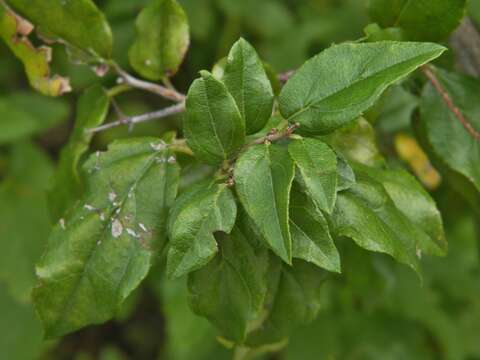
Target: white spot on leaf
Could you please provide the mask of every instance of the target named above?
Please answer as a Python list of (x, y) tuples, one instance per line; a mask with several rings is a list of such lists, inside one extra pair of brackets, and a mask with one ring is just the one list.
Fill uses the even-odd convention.
[(92, 206), (88, 204), (86, 204), (85, 203), (84, 208), (89, 211), (93, 211), (97, 209)]
[(123, 226), (121, 222), (117, 219), (115, 219), (112, 223), (112, 235), (114, 238), (118, 238), (123, 232)]
[(156, 151), (160, 151), (166, 149), (167, 146), (165, 142), (161, 140), (157, 143), (150, 143), (151, 148)]
[(129, 228), (126, 229), (126, 230), (129, 235), (135, 238), (139, 237), (138, 236), (134, 230)]
[(110, 202), (114, 203), (115, 200), (117, 196), (115, 192), (114, 193), (113, 191), (109, 193), (108, 197), (110, 201)]
[(62, 217), (59, 221), (60, 227), (64, 230), (66, 229), (65, 222), (65, 221)]

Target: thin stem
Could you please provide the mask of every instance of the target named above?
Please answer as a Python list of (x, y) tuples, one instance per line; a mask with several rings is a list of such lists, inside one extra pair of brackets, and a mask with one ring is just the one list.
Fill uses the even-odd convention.
[(272, 142), (277, 141), (283, 139), (289, 138), (300, 125), (299, 123), (295, 123), (295, 124), (290, 125), (281, 131), (277, 130), (279, 129), (274, 128), (265, 136), (255, 140), (245, 145), (246, 148), (249, 147), (256, 145), (263, 144), (268, 142)]
[(161, 85), (143, 80), (137, 78), (131, 75), (122, 69), (119, 65), (112, 61), (111, 65), (114, 70), (120, 77), (123, 82), (128, 85), (134, 88), (145, 90), (161, 96), (167, 99), (177, 102), (183, 102), (185, 99), (185, 95), (180, 93), (174, 89), (170, 89)]
[(427, 65), (422, 67), (423, 74), (427, 77), (443, 100), (446, 105), (453, 114), (462, 125), (475, 140), (480, 141), (480, 132), (477, 131), (463, 114), (459, 108), (455, 104), (450, 96), (447, 91), (440, 82), (431, 67)]
[(119, 126), (124, 125), (134, 126), (136, 124), (153, 120), (167, 117), (184, 111), (185, 107), (184, 103), (180, 103), (170, 107), (144, 114), (129, 117), (125, 117), (113, 122), (108, 123), (95, 128), (91, 128), (86, 130), (87, 132), (92, 133), (96, 133)]

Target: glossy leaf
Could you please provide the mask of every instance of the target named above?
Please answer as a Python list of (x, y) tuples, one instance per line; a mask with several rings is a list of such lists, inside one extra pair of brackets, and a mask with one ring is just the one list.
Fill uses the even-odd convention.
[(338, 194), (335, 210), (331, 218), (334, 231), (337, 236), (344, 236), (352, 239), (358, 245), (366, 250), (388, 254), (400, 262), (406, 264), (419, 273), (418, 259), (424, 244), (431, 242), (430, 237), (413, 223), (396, 206), (382, 185), (363, 173), (356, 173), (358, 182), (348, 190)]
[[(417, 0), (413, 1), (405, 0), (371, 0), (369, 4), (369, 10), (371, 18), (376, 22), (385, 27), (400, 27), (406, 34), (409, 40), (437, 41), (444, 40), (459, 25), (464, 15), (466, 4), (466, 0)], [(436, 20), (441, 18), (441, 22)]]
[(292, 249), (293, 257), (307, 261), (327, 270), (335, 272), (340, 272), (340, 258), (337, 250), (331, 237), (327, 221), (323, 215), (305, 195), (297, 192), (292, 192), (290, 208), (290, 228), (292, 239)]
[(39, 27), (42, 32), (48, 36), (62, 39), (76, 47), (87, 51), (104, 58), (109, 58), (112, 50), (112, 34), (108, 23), (102, 12), (98, 9), (93, 1), (89, 0), (78, 0), (74, 1), (56, 0), (52, 0), (47, 2), (43, 0), (8, 0), (7, 2), (16, 10), (37, 26)]
[[(460, 174), (473, 184), (477, 191), (480, 191), (480, 142), (471, 135), (462, 125), (458, 119), (448, 107), (432, 85), (427, 85), (422, 95), (421, 116), (427, 140), (435, 154), (451, 169)], [(436, 69), (435, 71), (439, 80), (450, 96), (453, 101), (476, 132), (480, 134), (480, 106), (475, 96), (480, 90), (480, 83), (477, 79)]]
[(265, 321), (248, 336), (247, 343), (249, 346), (256, 347), (268, 344), (274, 344), (280, 342), (286, 338), (297, 326), (309, 323), (316, 317), (320, 308), (320, 303), (321, 287), (325, 279), (326, 273), (312, 264), (300, 260), (296, 260), (291, 267), (284, 264), (283, 263), (279, 271), (279, 277), (275, 285), (272, 289), (272, 297)]
[(82, 193), (83, 187), (83, 182), (79, 170), (79, 164), (82, 157), (88, 149), (94, 133), (87, 132), (88, 129), (101, 125), (107, 116), (110, 102), (106, 92), (101, 86), (96, 85), (86, 90), (78, 101), (75, 126), (68, 142), (61, 152), (57, 171), (55, 177), (55, 182), (49, 193), (49, 203), (50, 209), (54, 222), (58, 221), (63, 215), (66, 210), (72, 205), (74, 201), (79, 199)]
[(51, 52), (51, 48), (43, 46), (36, 48), (30, 41), (27, 36), (32, 30), (33, 26), (10, 10), (2, 4), (0, 4), (0, 36), (18, 59), (23, 63), (30, 85), (35, 89), (45, 95), (52, 96), (58, 96), (70, 91), (70, 86), (69, 79), (56, 75), (52, 76), (50, 70)]
[(137, 38), (129, 52), (129, 56), (130, 62), (135, 70), (143, 76), (152, 80), (159, 80), (165, 77), (174, 75), (182, 62), (189, 45), (189, 29), (187, 17), (182, 7), (178, 4), (176, 0), (153, 0), (142, 11), (139, 15), (136, 22), (137, 32)]
[(60, 99), (52, 99), (33, 92), (15, 92), (0, 99), (0, 144), (11, 143), (33, 135), (40, 134), (66, 120), (69, 112), (68, 105)]
[(4, 282), (14, 298), (22, 302), (27, 302), (30, 297), (30, 293), (35, 283), (35, 264), (39, 259), (49, 234), (50, 228), (46, 200), (44, 194), (53, 172), (52, 164), (47, 155), (30, 143), (18, 143), (12, 147), (7, 169), (9, 173), (0, 184), (0, 217), (2, 221), (0, 227), (0, 281)]
[(287, 263), (291, 263), (292, 246), (288, 221), (289, 217), (289, 203), (290, 191), (294, 175), (294, 164), (288, 153), (287, 148), (274, 144), (255, 145), (248, 149), (236, 162), (234, 173), (237, 193), (240, 200), (247, 213), (251, 218), (268, 244), (275, 253)]
[(280, 95), (280, 110), (283, 116), (291, 123), (299, 123), (302, 132), (312, 134), (322, 134), (330, 132), (355, 119), (372, 106), (386, 88), (390, 85), (403, 78), (422, 65), (440, 56), (446, 50), (442, 46), (430, 43), (386, 42), (358, 44), (351, 43), (333, 46), (306, 62), (292, 77), (284, 87)]
[(213, 261), (201, 269), (190, 274), (188, 282), (189, 290), (189, 302), (194, 312), (199, 315), (204, 316), (219, 328), (223, 337), (241, 344), (245, 338), (249, 323), (259, 316), (267, 289), (266, 278), (266, 273), (268, 266), (268, 252), (265, 248), (259, 251), (254, 248), (238, 228), (234, 228), (231, 235), (221, 234), (217, 236), (218, 244), (221, 249)]
[(217, 164), (228, 159), (237, 152), (244, 143), (245, 135), (245, 125), (234, 99), (223, 84), (206, 71), (201, 71), (201, 78), (194, 81), (189, 90), (186, 102), (186, 115), (184, 121), (184, 130), (188, 145), (199, 159), (210, 164)]
[(176, 202), (170, 214), (169, 229), (170, 247), (168, 252), (167, 267), (167, 274), (171, 277), (179, 277), (201, 268), (211, 261), (217, 252), (218, 247), (213, 234), (217, 231), (222, 231), (229, 234), (235, 223), (237, 211), (235, 201), (231, 192), (225, 184), (209, 184), (201, 183), (183, 194)]
[(335, 204), (337, 189), (337, 159), (336, 155), (331, 148), (320, 140), (308, 138), (294, 139), (289, 145), (288, 150), (299, 171), (298, 176), (302, 185), (320, 210), (331, 213)]
[(146, 276), (156, 256), (166, 243), (166, 222), (169, 208), (175, 199), (179, 175), (179, 168), (172, 155), (163, 142), (155, 138), (143, 138), (113, 142), (107, 152), (92, 155), (83, 168), (88, 175), (85, 195), (54, 228), (50, 236), (46, 252), (37, 267), (39, 282), (34, 291), (35, 305), (49, 337), (60, 336), (90, 324), (101, 323), (111, 318), (126, 298)]
[(233, 46), (228, 56), (222, 80), (234, 98), (241, 113), (245, 121), (246, 131), (247, 134), (252, 134), (261, 130), (272, 115), (273, 102), (274, 96), (271, 84), (264, 68), (264, 66), (254, 48), (245, 39), (239, 39)]

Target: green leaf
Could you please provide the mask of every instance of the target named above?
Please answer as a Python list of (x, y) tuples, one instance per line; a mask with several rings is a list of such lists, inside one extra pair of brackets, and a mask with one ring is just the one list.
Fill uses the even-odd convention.
[(222, 80), (234, 98), (241, 113), (245, 121), (246, 131), (247, 134), (252, 134), (261, 130), (272, 115), (273, 102), (274, 96), (271, 84), (265, 70), (264, 66), (254, 48), (245, 39), (239, 39), (232, 47), (228, 56)]
[(268, 268), (268, 250), (264, 248), (257, 251), (250, 243), (248, 239), (238, 228), (233, 228), (231, 235), (219, 234), (217, 237), (220, 250), (215, 259), (206, 266), (199, 270), (190, 274), (188, 279), (189, 295), (189, 301), (194, 313), (207, 318), (220, 329), (222, 336), (237, 343), (242, 343), (245, 339), (249, 323), (259, 316), (267, 290), (266, 277), (266, 272)]
[(306, 191), (319, 209), (328, 213), (332, 213), (335, 202), (337, 190), (337, 159), (336, 155), (331, 148), (320, 140), (307, 138), (300, 138), (292, 141), (289, 145), (288, 150), (299, 171), (298, 176)]
[(0, 144), (11, 143), (27, 137), (41, 133), (66, 120), (69, 112), (68, 104), (60, 99), (53, 99), (31, 92), (14, 92), (4, 97), (0, 98)]
[(10, 156), (7, 176), (0, 184), (0, 245), (1, 249), (0, 256), (0, 280), (6, 283), (11, 294), (20, 301), (25, 302), (29, 300), (31, 291), (35, 281), (35, 263), (39, 258), (45, 246), (50, 230), (50, 225), (44, 192), (48, 186), (53, 171), (51, 163), (47, 155), (42, 152), (35, 146), (29, 143), (18, 143), (12, 147)]
[(49, 36), (60, 38), (76, 47), (90, 52), (104, 58), (110, 58), (112, 49), (112, 35), (110, 27), (105, 17), (102, 13), (91, 0), (78, 0), (74, 1), (56, 0), (52, 0), (47, 2), (43, 0), (8, 0), (7, 2), (22, 15), (39, 27), (41, 32)]
[(310, 134), (322, 134), (330, 132), (357, 118), (365, 111), (371, 107), (387, 87), (406, 76), (422, 65), (440, 56), (446, 50), (441, 45), (429, 43), (387, 42), (359, 44), (350, 43), (333, 46), (306, 62), (293, 76), (283, 88), (279, 100), (281, 113), (291, 123), (299, 123), (302, 132)]
[(447, 250), (447, 244), (443, 228), (443, 223), (441, 215), (434, 201), (417, 180), (407, 172), (401, 169), (395, 170), (391, 170), (368, 167), (357, 164), (355, 167), (356, 171), (362, 171), (366, 174), (382, 184), (395, 205), (411, 222), (421, 229), (430, 237), (430, 241), (426, 242), (419, 242), (425, 237), (419, 237), (418, 246), (423, 253), (440, 256), (445, 255)]
[(0, 285), (0, 309), (2, 309), (2, 320), (0, 323), (0, 332), (2, 335), (0, 338), (0, 352), (3, 358), (11, 360), (20, 360), (37, 359), (41, 357), (42, 347), (42, 330), (41, 325), (35, 314), (34, 310), (30, 304), (22, 304), (12, 298), (1, 282)]
[(62, 149), (53, 187), (49, 192), (49, 205), (53, 220), (56, 222), (73, 203), (76, 200), (80, 198), (83, 190), (83, 180), (80, 175), (78, 167), (82, 157), (88, 149), (92, 138), (94, 134), (85, 130), (101, 125), (107, 116), (110, 102), (106, 92), (100, 85), (95, 85), (85, 91), (78, 101), (75, 127), (66, 146)]
[(184, 11), (176, 0), (153, 0), (139, 15), (136, 22), (137, 32), (137, 39), (130, 49), (129, 54), (129, 60), (134, 69), (143, 76), (151, 80), (159, 80), (167, 76), (169, 77), (174, 75), (182, 62), (189, 45), (189, 29), (187, 17)]
[(46, 46), (36, 47), (30, 42), (27, 36), (32, 30), (32, 25), (14, 13), (2, 3), (0, 3), (0, 35), (13, 53), (23, 64), (30, 84), (33, 88), (45, 95), (52, 96), (58, 96), (70, 91), (69, 79), (56, 75), (51, 75), (50, 67), (51, 55), (52, 49)]
[(209, 184), (201, 183), (180, 196), (170, 214), (169, 228), (170, 247), (168, 252), (167, 267), (167, 273), (169, 277), (179, 277), (192, 271), (197, 270), (209, 263), (218, 251), (218, 247), (213, 234), (217, 231), (230, 232), (235, 224), (237, 210), (234, 198), (228, 187), (224, 184)]
[(327, 221), (323, 215), (304, 194), (294, 190), (291, 195), (290, 214), (290, 228), (292, 239), (292, 249), (293, 257), (307, 261), (327, 270), (340, 273), (341, 272), (340, 263), (340, 258), (337, 250), (331, 237)]
[[(425, 127), (427, 140), (433, 151), (449, 168), (465, 177), (473, 184), (477, 191), (480, 191), (480, 141), (472, 136), (462, 125), (458, 119), (445, 103), (433, 85), (428, 84), (422, 93), (421, 116), (422, 122)], [(480, 134), (480, 105), (477, 100), (477, 95), (480, 90), (480, 81), (471, 77), (451, 73), (438, 69), (434, 69), (437, 77), (450, 96), (453, 101), (476, 132)]]
[[(399, 27), (403, 29), (409, 40), (437, 41), (444, 40), (460, 24), (465, 12), (466, 0), (417, 0), (413, 1), (407, 0), (371, 0), (369, 4), (369, 12), (372, 19), (376, 22), (385, 27)], [(441, 18), (441, 22), (436, 20)]]
[(326, 272), (318, 268), (314, 265), (300, 260), (293, 261), (293, 266), (282, 265), (279, 270), (280, 274), (275, 286), (271, 290), (272, 297), (265, 321), (256, 329), (250, 333), (246, 343), (252, 347), (257, 347), (262, 345), (278, 343), (286, 338), (290, 332), (300, 325), (308, 323), (315, 319), (320, 309), (320, 303), (321, 287), (326, 277)]
[(341, 191), (349, 189), (356, 181), (355, 175), (353, 170), (345, 158), (341, 154), (337, 154), (337, 173), (338, 177), (337, 184), (337, 191)]
[[(419, 266), (417, 257), (421, 257), (421, 252), (425, 245), (432, 241), (426, 233), (397, 208), (387, 192), (382, 185), (374, 180), (365, 172), (356, 172), (357, 182), (350, 189), (338, 194), (335, 210), (331, 218), (332, 224), (336, 235), (350, 238), (361, 247), (367, 250), (389, 254), (398, 261), (407, 265), (419, 273)], [(399, 197), (397, 193), (396, 197), (397, 201)]]
[(228, 159), (238, 151), (244, 143), (245, 135), (245, 124), (232, 96), (231, 96), (223, 83), (216, 79), (209, 72), (201, 71), (201, 78), (194, 81), (189, 90), (186, 102), (186, 115), (184, 121), (184, 130), (188, 145), (199, 159), (211, 164), (218, 164)]
[(400, 86), (394, 86), (387, 92), (382, 100), (378, 110), (379, 115), (375, 122), (376, 127), (383, 132), (391, 134), (402, 130), (409, 129), (413, 112), (419, 106), (419, 98), (404, 89)]
[(330, 135), (323, 137), (323, 140), (333, 147), (334, 149), (348, 160), (371, 166), (383, 165), (384, 161), (377, 144), (375, 129), (364, 118), (360, 118), (355, 121), (341, 128)]
[(37, 267), (39, 282), (33, 294), (36, 307), (45, 327), (47, 337), (60, 336), (87, 325), (101, 323), (111, 318), (126, 298), (146, 276), (156, 256), (165, 245), (166, 222), (169, 208), (175, 200), (180, 171), (172, 154), (161, 140), (154, 138), (120, 140), (111, 144), (107, 152), (93, 154), (84, 165), (84, 170), (88, 174), (85, 195), (54, 228), (50, 236), (46, 252)]
[(292, 247), (288, 221), (289, 217), (289, 198), (295, 170), (293, 161), (289, 156), (287, 148), (277, 144), (264, 144), (250, 147), (236, 162), (234, 173), (237, 193), (241, 203), (273, 251), (286, 262), (290, 264), (292, 256)]

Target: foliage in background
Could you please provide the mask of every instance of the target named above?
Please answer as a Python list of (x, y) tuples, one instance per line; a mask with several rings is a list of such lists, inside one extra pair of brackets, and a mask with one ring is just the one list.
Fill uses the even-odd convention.
[(480, 81), (461, 72), (461, 54), (448, 39), (466, 16), (479, 22), (480, 7), (476, 1), (454, 0), (341, 0), (121, 0), (38, 1), (0, 0), (0, 324), (0, 358), (13, 359), (253, 359), (480, 359), (480, 265), (478, 259), (480, 200)]

